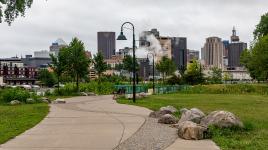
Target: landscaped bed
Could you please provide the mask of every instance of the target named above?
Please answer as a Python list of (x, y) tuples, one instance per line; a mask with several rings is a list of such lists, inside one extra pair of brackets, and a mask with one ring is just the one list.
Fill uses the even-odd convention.
[(123, 99), (118, 100), (119, 103), (135, 105), (139, 106), (146, 107), (153, 110), (157, 110), (161, 107), (171, 105), (177, 108), (191, 108), (196, 107), (207, 113), (217, 110), (224, 110), (229, 111), (233, 113), (241, 119), (245, 126), (245, 129), (212, 129), (212, 140), (222, 149), (228, 149), (259, 150), (263, 150), (267, 149), (268, 145), (268, 96), (254, 95), (241, 95), (219, 94), (169, 94), (167, 95), (155, 95), (141, 100), (137, 100), (135, 104), (131, 101)]
[(39, 104), (26, 104), (14, 106), (4, 105), (0, 105), (0, 144), (2, 144), (27, 130), (33, 127), (37, 124), (47, 115), (49, 111), (49, 107), (48, 105), (43, 103), (39, 103)]

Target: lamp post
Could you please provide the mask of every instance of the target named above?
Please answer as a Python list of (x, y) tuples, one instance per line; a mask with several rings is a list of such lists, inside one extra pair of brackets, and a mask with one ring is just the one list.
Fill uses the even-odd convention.
[(149, 55), (152, 55), (153, 57), (153, 94), (155, 94), (155, 62), (154, 64), (155, 55), (152, 53), (148, 53), (147, 55), (147, 59)]
[(124, 25), (129, 24), (132, 26), (133, 34), (133, 101), (135, 104), (136, 100), (136, 64), (135, 49), (136, 48), (135, 41), (136, 43), (135, 38), (135, 28), (133, 23), (129, 22), (126, 22), (122, 24), (121, 29), (120, 35), (118, 36), (117, 40), (127, 40), (127, 39), (123, 32), (124, 26)]

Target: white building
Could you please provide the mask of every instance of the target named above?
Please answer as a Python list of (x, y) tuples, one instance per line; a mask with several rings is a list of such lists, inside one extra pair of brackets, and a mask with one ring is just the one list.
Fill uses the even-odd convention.
[(50, 58), (51, 53), (53, 55), (55, 55), (55, 52), (51, 51), (43, 50), (41, 51), (35, 51), (34, 53), (34, 57), (37, 58)]

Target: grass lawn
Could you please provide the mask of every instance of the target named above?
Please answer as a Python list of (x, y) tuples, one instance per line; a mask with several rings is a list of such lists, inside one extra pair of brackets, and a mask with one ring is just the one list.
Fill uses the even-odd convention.
[(49, 110), (49, 108), (47, 104), (34, 104), (30, 105), (11, 106), (5, 105), (0, 105), (0, 144), (4, 143), (10, 139), (16, 136), (33, 127), (43, 119), (47, 114)]
[(244, 123), (248, 129), (246, 130), (224, 130), (214, 129), (212, 138), (220, 148), (228, 150), (232, 149), (251, 150), (268, 150), (268, 96), (254, 95), (235, 95), (213, 94), (169, 94), (167, 95), (155, 95), (141, 100), (137, 100), (136, 104), (133, 104), (132, 101), (122, 99), (118, 100), (119, 103), (135, 105), (139, 106), (146, 107), (152, 110), (158, 110), (160, 107), (170, 105), (174, 106), (177, 108), (191, 108), (195, 107), (200, 109), (206, 113), (217, 110), (224, 110), (232, 112), (240, 118)]

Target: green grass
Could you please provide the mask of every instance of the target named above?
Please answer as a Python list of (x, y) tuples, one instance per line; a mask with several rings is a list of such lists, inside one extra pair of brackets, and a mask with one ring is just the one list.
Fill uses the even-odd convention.
[(223, 130), (217, 129), (212, 129), (213, 134), (212, 138), (221, 149), (232, 150), (238, 149), (245, 150), (266, 150), (268, 147), (268, 96), (254, 95), (235, 95), (213, 94), (171, 94), (167, 95), (159, 95), (151, 96), (147, 98), (141, 100), (137, 100), (137, 104), (133, 104), (131, 101), (122, 99), (118, 100), (119, 103), (135, 105), (144, 107), (148, 108), (152, 110), (158, 110), (160, 107), (170, 105), (174, 106), (177, 108), (191, 108), (195, 107), (200, 109), (206, 113), (217, 110), (224, 110), (232, 112), (240, 118), (244, 123), (247, 128), (243, 130), (233, 129), (228, 130), (228, 129)]
[(41, 121), (47, 114), (49, 110), (49, 108), (47, 104), (33, 104), (31, 105), (22, 105), (16, 106), (0, 105), (0, 144), (2, 144), (14, 137), (33, 127)]

